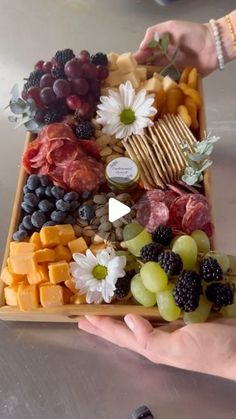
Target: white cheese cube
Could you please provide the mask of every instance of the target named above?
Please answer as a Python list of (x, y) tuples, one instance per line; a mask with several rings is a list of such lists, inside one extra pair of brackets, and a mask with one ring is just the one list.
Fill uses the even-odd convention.
[(122, 76), (119, 70), (113, 70), (115, 71), (110, 71), (108, 76), (105, 82), (105, 86), (106, 85), (110, 87), (112, 87), (119, 86), (122, 82)]
[(137, 74), (139, 75), (140, 81), (146, 81), (147, 79), (147, 69), (146, 67), (138, 66), (136, 69)]
[(124, 53), (119, 56), (116, 63), (119, 70), (122, 74), (130, 73), (131, 72), (136, 69), (137, 65), (137, 63), (131, 52), (126, 52), (128, 53)]
[(130, 81), (132, 85), (135, 89), (139, 87), (140, 85), (140, 79), (139, 75), (136, 70), (126, 74), (123, 74), (122, 79), (125, 84), (126, 81)]
[(160, 80), (159, 80), (155, 77), (153, 77), (149, 79), (144, 83), (144, 88), (149, 92), (158, 92), (162, 88), (162, 84)]
[(117, 68), (117, 60), (119, 56), (120, 55), (114, 52), (112, 52), (107, 55), (108, 60), (108, 64), (109, 70), (116, 70)]
[(177, 83), (171, 78), (168, 75), (164, 77), (162, 85), (163, 85), (163, 88), (165, 92), (166, 92), (172, 88), (174, 87), (178, 87)]

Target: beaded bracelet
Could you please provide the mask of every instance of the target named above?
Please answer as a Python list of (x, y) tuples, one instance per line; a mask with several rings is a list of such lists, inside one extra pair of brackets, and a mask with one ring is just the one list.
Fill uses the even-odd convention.
[(234, 51), (236, 54), (236, 34), (231, 20), (230, 15), (226, 15), (225, 18), (230, 31), (232, 36), (233, 46)]
[(221, 40), (219, 28), (216, 21), (213, 19), (212, 18), (209, 22), (210, 25), (212, 30), (215, 42), (216, 48), (216, 52), (218, 61), (219, 69), (222, 70), (223, 70), (225, 66), (223, 50), (222, 42)]

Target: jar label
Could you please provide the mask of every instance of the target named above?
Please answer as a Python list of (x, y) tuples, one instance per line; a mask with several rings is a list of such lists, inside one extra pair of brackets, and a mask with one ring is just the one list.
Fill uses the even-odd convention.
[(125, 184), (129, 183), (129, 184), (133, 181), (135, 181), (138, 176), (138, 168), (135, 162), (132, 160), (126, 157), (121, 157), (116, 159), (115, 159), (109, 163), (106, 169), (106, 173), (108, 180), (112, 182), (112, 183), (121, 184)]

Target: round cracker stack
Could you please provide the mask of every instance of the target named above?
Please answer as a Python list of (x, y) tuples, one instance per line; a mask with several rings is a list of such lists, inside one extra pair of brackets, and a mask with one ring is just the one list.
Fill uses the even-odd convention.
[(145, 189), (161, 188), (164, 189), (166, 185), (172, 183), (181, 178), (187, 166), (187, 160), (182, 148), (186, 143), (190, 150), (194, 152), (194, 145), (197, 141), (187, 126), (179, 115), (167, 114), (164, 118), (157, 121), (150, 127), (145, 130), (144, 134), (140, 135), (131, 135), (122, 142), (127, 152), (131, 159), (135, 160), (139, 167), (141, 178)]

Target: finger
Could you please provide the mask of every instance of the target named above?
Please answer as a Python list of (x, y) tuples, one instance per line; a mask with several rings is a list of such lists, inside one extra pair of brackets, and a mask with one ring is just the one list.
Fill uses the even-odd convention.
[(184, 328), (184, 323), (181, 321), (175, 321), (177, 322), (167, 324), (159, 327), (159, 330), (164, 331), (170, 333), (171, 333), (182, 328), (183, 326)]
[(129, 314), (125, 316), (124, 320), (127, 325), (129, 328), (134, 334), (138, 343), (140, 343), (141, 347), (145, 349), (149, 336), (154, 330), (150, 322), (142, 317), (138, 315), (135, 315)]
[(136, 60), (138, 63), (139, 64), (145, 64), (147, 61), (151, 56), (153, 52), (151, 49), (147, 49), (149, 50), (140, 50), (136, 51), (133, 55)]

